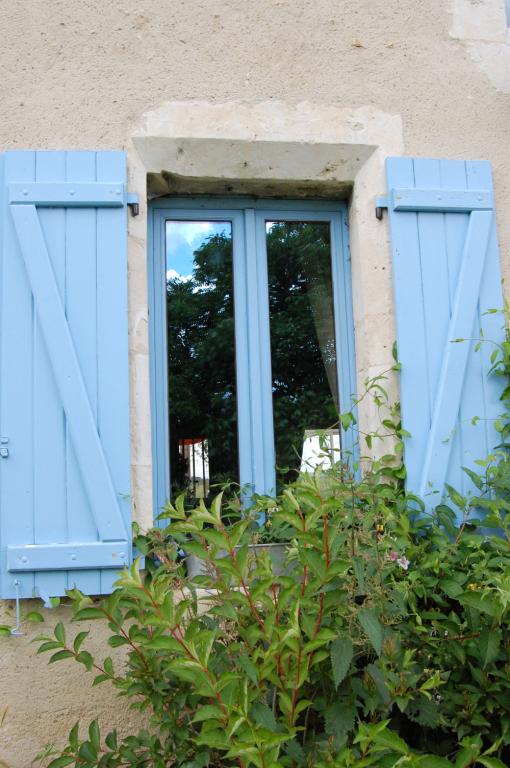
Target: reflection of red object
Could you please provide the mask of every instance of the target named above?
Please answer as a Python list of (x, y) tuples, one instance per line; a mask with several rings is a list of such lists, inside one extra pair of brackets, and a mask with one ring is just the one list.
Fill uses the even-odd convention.
[(193, 445), (202, 443), (205, 441), (205, 437), (198, 437), (194, 438), (183, 438), (179, 439), (179, 444), (183, 446), (186, 445)]

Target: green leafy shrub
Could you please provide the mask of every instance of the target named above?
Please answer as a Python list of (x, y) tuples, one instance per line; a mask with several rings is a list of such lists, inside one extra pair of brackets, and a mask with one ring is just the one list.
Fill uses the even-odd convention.
[[(506, 500), (487, 499), (487, 482), (502, 481), (505, 465), (487, 468), (480, 501), (486, 507), (483, 525), (471, 516), (476, 501), (461, 500), (452, 489), (453, 502), (465, 504), (465, 521), (457, 527), (455, 506), (441, 505), (433, 515), (416, 514), (399, 485), (382, 473), (383, 462), (357, 482), (342, 468), (300, 478), (277, 500), (260, 498), (252, 514), (224, 522), (221, 494), (211, 506), (185, 510), (182, 500), (168, 509), (169, 527), (138, 537), (138, 545), (146, 554), (146, 572), (136, 565), (123, 575), (114, 594), (96, 603), (78, 592), (70, 592), (75, 619), (105, 619), (111, 628), (110, 646), (128, 646), (127, 668), (114, 670), (111, 659), (96, 660), (85, 648), (86, 632), (68, 641), (61, 623), (52, 637), (41, 638), (40, 652), (52, 651), (52, 661), (73, 658), (95, 674), (94, 683), (111, 682), (140, 709), (151, 711), (153, 730), (121, 740), (112, 732), (102, 742), (97, 723), (91, 723), (88, 740), (80, 740), (76, 725), (63, 752), (51, 762), (52, 768), (106, 766), (184, 767), (217, 766), (404, 766), (504, 766), (510, 755), (510, 511)], [(265, 510), (276, 539), (287, 540), (290, 573), (276, 574), (267, 554), (253, 561), (249, 547), (254, 520)], [(206, 561), (208, 574), (187, 582), (179, 555), (181, 547)]]

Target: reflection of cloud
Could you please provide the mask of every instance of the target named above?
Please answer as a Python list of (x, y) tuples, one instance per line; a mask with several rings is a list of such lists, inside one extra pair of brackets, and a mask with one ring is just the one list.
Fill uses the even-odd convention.
[(205, 236), (213, 233), (216, 227), (214, 222), (200, 221), (196, 221), (184, 222), (176, 222), (179, 227), (179, 232), (180, 238), (184, 240), (194, 247), (198, 239), (198, 245), (205, 240)]
[(201, 221), (166, 221), (166, 247), (167, 279), (177, 279), (183, 282), (189, 281), (192, 277), (194, 266), (194, 252), (212, 236), (223, 233), (227, 234), (231, 226), (229, 222)]
[(167, 281), (170, 280), (178, 280), (181, 282), (188, 282), (193, 279), (191, 274), (187, 275), (181, 275), (177, 270), (173, 269), (168, 269), (166, 273), (166, 277)]

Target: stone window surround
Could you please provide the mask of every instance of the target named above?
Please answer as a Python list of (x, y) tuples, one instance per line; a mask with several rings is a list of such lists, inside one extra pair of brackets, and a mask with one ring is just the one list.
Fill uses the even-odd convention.
[[(194, 102), (170, 102), (147, 114), (132, 136), (128, 149), (129, 189), (141, 197), (140, 215), (129, 220), (129, 279), (131, 423), (134, 518), (145, 528), (152, 523), (152, 479), (147, 277), (147, 200), (165, 194), (249, 194), (259, 196), (326, 198), (348, 198), (353, 300), (358, 388), (362, 389), (364, 380), (390, 367), (392, 363), (392, 347), (395, 337), (389, 235), (386, 218), (379, 222), (375, 216), (375, 195), (385, 193), (385, 157), (403, 154), (402, 122), (399, 115), (391, 115), (369, 107), (354, 109), (305, 103), (292, 105), (271, 101), (258, 104)], [(376, 415), (368, 403), (359, 410), (360, 426), (364, 431), (375, 425)]]

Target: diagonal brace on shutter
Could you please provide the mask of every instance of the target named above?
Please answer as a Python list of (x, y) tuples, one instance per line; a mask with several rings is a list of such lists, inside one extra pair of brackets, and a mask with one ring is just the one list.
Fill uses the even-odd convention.
[[(480, 287), (493, 218), (492, 211), (473, 211), (470, 215), (461, 268), (442, 360), (442, 365), (421, 478), (419, 492), (422, 498), (434, 491), (442, 490), (446, 479), (454, 429), (459, 412), (461, 396), (471, 344), (470, 338), (472, 333), (479, 296)], [(454, 339), (466, 339), (466, 341), (455, 343)]]
[(10, 208), (34, 300), (37, 315), (67, 420), (70, 433), (92, 512), (101, 541), (122, 541), (128, 538), (120, 508), (98, 432), (69, 327), (67, 321), (35, 205), (21, 205), (11, 204)]

